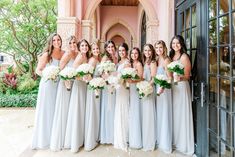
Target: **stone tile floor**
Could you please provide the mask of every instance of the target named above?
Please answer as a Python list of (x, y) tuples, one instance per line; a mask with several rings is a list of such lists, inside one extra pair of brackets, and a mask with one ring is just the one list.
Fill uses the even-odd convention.
[(0, 108), (0, 157), (188, 157), (176, 151), (171, 154), (166, 154), (159, 150), (149, 152), (145, 152), (141, 150), (129, 150), (126, 152), (119, 150), (115, 149), (110, 145), (99, 145), (95, 150), (88, 152), (82, 150), (77, 153), (73, 153), (68, 150), (58, 151), (60, 152), (55, 152), (48, 150), (30, 150), (30, 146), (32, 138), (33, 125), (35, 112), (35, 108)]

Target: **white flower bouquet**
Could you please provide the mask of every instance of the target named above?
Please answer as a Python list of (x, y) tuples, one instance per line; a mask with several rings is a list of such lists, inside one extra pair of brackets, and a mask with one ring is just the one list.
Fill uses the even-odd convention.
[[(94, 71), (94, 67), (91, 65), (87, 63), (83, 63), (85, 64), (82, 64), (78, 67), (76, 71), (77, 71), (77, 75), (82, 78), (87, 75), (92, 75)], [(87, 80), (84, 81), (89, 82)]]
[(116, 69), (115, 64), (110, 61), (103, 61), (105, 62), (101, 62), (98, 66), (98, 71), (100, 74), (104, 73), (109, 74), (107, 73), (114, 72)]
[(129, 68), (124, 68), (121, 72), (121, 78), (125, 81), (126, 85), (126, 88), (130, 89), (129, 88), (129, 83), (124, 80), (130, 79), (135, 80), (139, 79), (139, 76), (137, 74), (137, 70), (133, 68), (127, 67)]
[(45, 67), (43, 71), (42, 72), (42, 76), (47, 82), (47, 80), (51, 80), (55, 82), (57, 81), (58, 75), (60, 71), (59, 67), (57, 66), (52, 65)]
[(160, 95), (162, 90), (165, 88), (171, 89), (169, 88), (171, 88), (171, 84), (165, 75), (159, 74), (160, 75), (156, 75), (154, 78), (154, 83), (157, 85), (159, 85), (159, 87), (157, 91), (157, 95), (159, 96)]
[(108, 86), (108, 90), (112, 93), (110, 94), (113, 94), (114, 90), (119, 88), (120, 86), (120, 78), (118, 76), (114, 76), (110, 75), (107, 79)]
[(137, 89), (140, 99), (148, 96), (152, 93), (153, 93), (153, 88), (151, 84), (147, 81), (140, 81), (142, 82), (138, 82), (136, 85)]
[(94, 79), (90, 80), (89, 85), (89, 89), (90, 89), (94, 90), (96, 98), (99, 98), (99, 90), (104, 88), (105, 84), (106, 86), (106, 82), (103, 78), (99, 77), (96, 77), (98, 78), (92, 78)]
[(77, 73), (76, 69), (75, 69), (71, 67), (65, 67), (64, 69), (60, 71), (59, 75), (62, 80), (64, 80), (65, 85), (68, 91), (71, 89), (72, 84), (71, 80), (75, 79), (76, 75), (77, 77)]
[(174, 82), (176, 85), (178, 81), (178, 79), (177, 81), (175, 77), (180, 75), (184, 75), (184, 65), (182, 64), (178, 61), (173, 61), (175, 62), (171, 62), (171, 63), (167, 65), (168, 70), (171, 72), (173, 72)]

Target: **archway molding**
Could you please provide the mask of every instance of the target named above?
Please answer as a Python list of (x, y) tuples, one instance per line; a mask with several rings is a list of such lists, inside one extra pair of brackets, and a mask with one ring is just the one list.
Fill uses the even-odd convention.
[[(149, 20), (158, 20), (157, 15), (154, 8), (153, 7), (153, 6), (150, 1), (151, 0), (139, 0), (140, 3), (143, 7), (146, 12), (147, 16), (148, 16)], [(94, 13), (96, 9), (101, 2), (103, 0), (92, 0), (88, 5), (84, 18), (86, 20), (88, 20), (92, 18), (92, 16)]]

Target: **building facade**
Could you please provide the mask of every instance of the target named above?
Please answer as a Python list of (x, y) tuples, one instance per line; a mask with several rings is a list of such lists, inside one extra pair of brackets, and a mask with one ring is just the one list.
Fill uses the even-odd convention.
[(154, 43), (158, 40), (164, 40), (167, 44), (169, 48), (170, 39), (176, 34), (181, 34), (185, 39), (189, 55), (192, 63), (191, 82), (193, 112), (194, 122), (196, 155), (202, 157), (211, 156), (220, 157), (218, 156), (235, 157), (235, 58), (235, 0), (60, 0), (58, 3), (58, 25), (57, 30), (64, 40), (70, 35), (75, 35), (80, 39), (85, 38), (90, 42), (95, 41), (99, 41), (102, 47), (106, 40), (113, 40), (117, 45), (124, 41), (131, 47), (137, 46), (141, 48), (145, 43)]

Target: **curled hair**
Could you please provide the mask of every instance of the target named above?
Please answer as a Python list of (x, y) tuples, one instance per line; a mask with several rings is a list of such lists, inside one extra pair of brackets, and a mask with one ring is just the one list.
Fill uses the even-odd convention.
[(182, 56), (182, 54), (187, 52), (187, 49), (185, 44), (184, 39), (181, 35), (177, 35), (173, 37), (170, 43), (170, 54), (169, 55), (172, 60), (173, 60), (173, 58), (175, 54), (175, 52), (173, 48), (172, 47), (173, 40), (176, 39), (178, 40), (181, 46), (180, 52), (181, 54)]
[(111, 56), (107, 50), (106, 50), (108, 46), (110, 43), (113, 44), (115, 50), (116, 52), (116, 47), (114, 42), (111, 40), (109, 40), (105, 42), (104, 47), (104, 55), (106, 56), (113, 62), (112, 56)]
[(44, 52), (47, 53), (48, 53), (48, 62), (50, 62), (52, 58), (52, 54), (54, 49), (53, 43), (53, 39), (56, 35), (57, 36), (60, 38), (61, 42), (61, 47), (62, 45), (62, 39), (60, 35), (56, 33), (54, 33), (52, 34), (48, 37), (46, 46), (44, 48)]
[[(127, 44), (125, 43), (121, 43), (123, 44), (120, 44), (118, 48), (123, 47), (124, 48), (126, 52), (126, 56), (128, 56), (128, 52), (129, 48)], [(122, 60), (121, 59), (118, 53), (118, 61)]]
[[(155, 62), (156, 60), (156, 55), (155, 50), (152, 44), (146, 44), (145, 43), (144, 48), (148, 46), (150, 49), (152, 53), (150, 58), (150, 62)], [(144, 54), (143, 52), (143, 63), (145, 63), (147, 59)]]
[[(162, 40), (157, 41), (154, 45), (155, 49), (157, 45), (162, 45), (163, 47), (163, 57), (164, 59), (167, 58), (167, 50), (168, 52), (165, 42)], [(157, 54), (156, 52), (156, 56), (159, 56)]]
[(135, 50), (138, 52), (138, 58), (137, 59), (142, 65), (143, 66), (142, 60), (141, 53), (140, 49), (137, 47), (133, 47), (131, 50), (129, 56), (132, 69), (133, 67), (133, 62), (134, 62), (132, 58), (131, 57), (132, 51)]
[(68, 44), (70, 44), (72, 40), (76, 40), (75, 41), (77, 45), (77, 38), (73, 35), (69, 36), (66, 40), (66, 45), (69, 49), (70, 45)]
[(88, 50), (86, 54), (86, 57), (89, 58), (89, 53), (91, 49), (91, 47), (86, 39), (83, 39), (77, 43), (78, 50), (80, 51), (80, 47), (83, 42), (85, 42), (88, 46)]
[[(95, 45), (97, 45), (100, 51), (100, 47), (98, 42), (93, 42), (89, 45), (91, 46), (91, 51), (92, 51), (92, 47)], [(93, 53), (91, 52), (90, 58), (91, 57), (93, 56)], [(99, 56), (100, 58), (100, 53)]]

